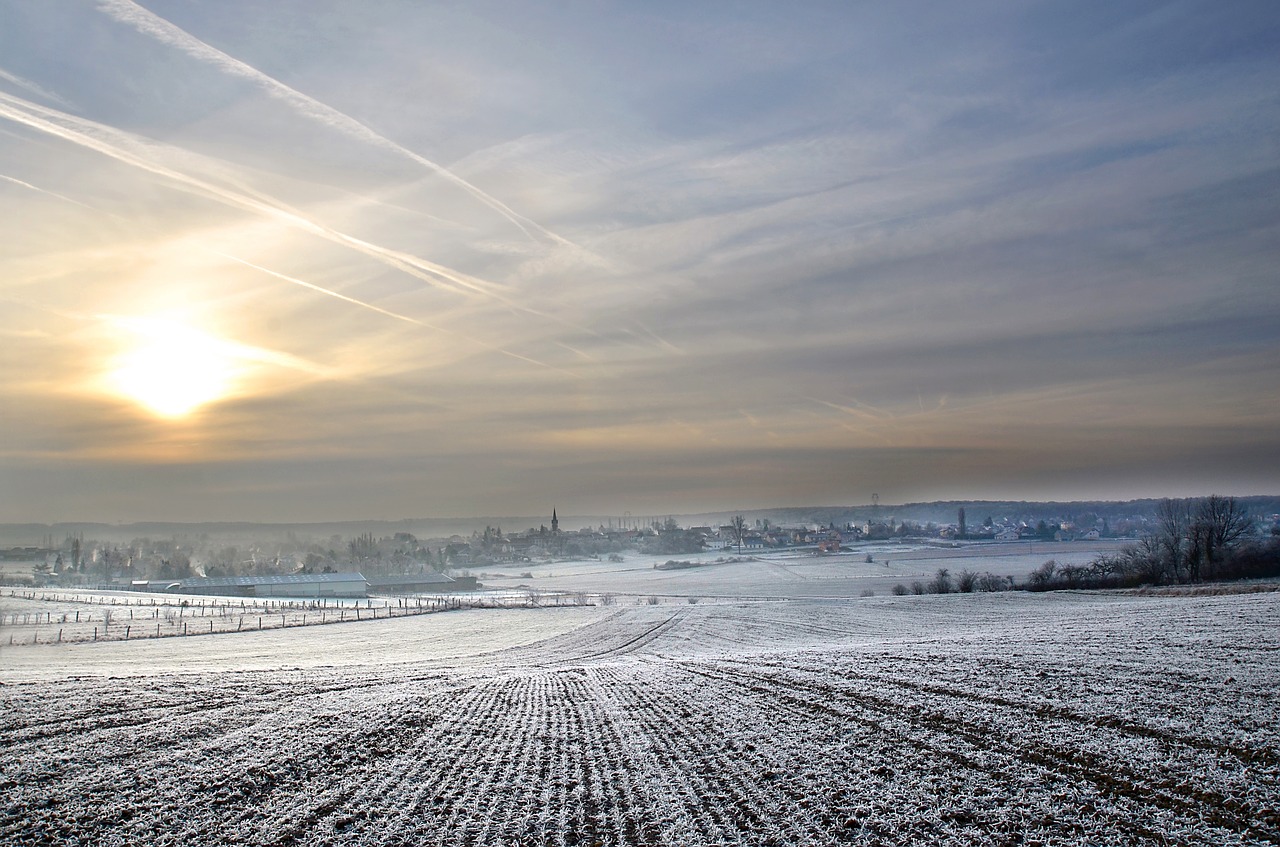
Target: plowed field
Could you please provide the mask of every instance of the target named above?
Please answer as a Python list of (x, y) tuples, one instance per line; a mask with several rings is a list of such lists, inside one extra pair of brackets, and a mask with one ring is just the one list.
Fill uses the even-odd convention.
[[(0, 843), (9, 844), (769, 844), (1280, 844), (1280, 594), (1183, 597), (1016, 594), (465, 612), (285, 631), (152, 641), (127, 664), (142, 642), (40, 646), (0, 654)], [(235, 662), (235, 644), (258, 657), (253, 670)], [(451, 625), (468, 633), (452, 650), (447, 643)], [(485, 625), (495, 630), (491, 647), (474, 634)], [(264, 643), (278, 667), (262, 668)]]

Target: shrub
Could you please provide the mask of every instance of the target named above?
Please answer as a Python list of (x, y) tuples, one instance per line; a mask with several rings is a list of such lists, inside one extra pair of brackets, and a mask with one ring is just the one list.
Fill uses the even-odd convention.
[(909, 593), (908, 589), (903, 583), (898, 583), (893, 586), (892, 592), (894, 595), (901, 596), (905, 595)]
[(987, 572), (977, 579), (977, 586), (978, 590), (986, 592), (997, 592), (1005, 590), (1009, 586), (1005, 578)]
[(1031, 590), (1046, 590), (1050, 587), (1057, 572), (1057, 564), (1055, 560), (1050, 559), (1034, 570), (1031, 573), (1028, 577), (1028, 583)]

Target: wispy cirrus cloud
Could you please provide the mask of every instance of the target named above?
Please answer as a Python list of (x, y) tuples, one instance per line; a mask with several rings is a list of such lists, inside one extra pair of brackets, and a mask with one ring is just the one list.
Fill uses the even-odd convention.
[[(9, 359), (2, 367), (9, 462), (53, 498), (64, 462), (92, 462), (103, 479), (166, 480), (183, 456), (219, 482), (192, 488), (191, 509), (217, 509), (226, 491), (295, 491), (300, 512), (340, 508), (313, 489), (351, 484), (372, 512), (527, 511), (543, 496), (573, 508), (667, 512), (683, 506), (943, 496), (1056, 496), (1260, 489), (1277, 419), (1275, 268), (1280, 15), (1266, 5), (1093, 8), (1044, 0), (1014, 10), (996, 3), (918, 13), (837, 4), (765, 9), (479, 6), (277, 4), (107, 0), (59, 18), (40, 5), (15, 6), (0, 39), (6, 77), (0, 77), (0, 216), (13, 222), (0, 254)], [(162, 432), (128, 408), (63, 389), (96, 368), (110, 343), (83, 315), (173, 313), (207, 321), (206, 332), (324, 366), (327, 377), (273, 378)], [(62, 57), (30, 49), (56, 35)]]

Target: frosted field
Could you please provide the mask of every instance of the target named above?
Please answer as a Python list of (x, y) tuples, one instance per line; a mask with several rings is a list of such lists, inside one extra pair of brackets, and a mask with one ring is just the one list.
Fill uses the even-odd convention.
[[(1030, 542), (972, 544), (951, 548), (913, 544), (870, 544), (832, 555), (790, 550), (739, 554), (731, 550), (710, 553), (649, 556), (627, 553), (620, 564), (607, 561), (537, 562), (477, 567), (472, 569), (486, 586), (508, 588), (519, 586), (548, 591), (614, 592), (620, 597), (785, 598), (858, 597), (864, 590), (887, 595), (897, 583), (928, 582), (939, 568), (948, 568), (953, 578), (963, 570), (1014, 577), (1019, 583), (1046, 560), (1054, 559), (1061, 564), (1086, 565), (1101, 551), (1115, 552), (1124, 542), (1108, 540), (1096, 542)], [(670, 560), (697, 562), (705, 566), (683, 570), (655, 570), (652, 565)], [(750, 560), (716, 564), (717, 559), (746, 558)], [(864, 561), (870, 553), (873, 563)]]
[(1280, 844), (1280, 593), (1207, 597), (1015, 593), (825, 600), (735, 601), (473, 611), (199, 637), (0, 648), (0, 843), (165, 844), (836, 844)]

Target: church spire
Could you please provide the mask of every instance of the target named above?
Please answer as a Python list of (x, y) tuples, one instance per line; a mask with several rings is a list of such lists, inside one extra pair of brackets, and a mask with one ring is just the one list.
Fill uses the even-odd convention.
[(557, 534), (559, 532), (558, 521), (558, 517), (556, 513), (556, 510), (553, 506), (553, 517), (551, 523), (551, 530), (553, 534)]

